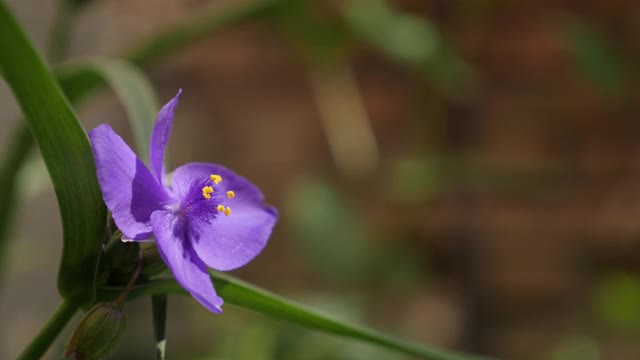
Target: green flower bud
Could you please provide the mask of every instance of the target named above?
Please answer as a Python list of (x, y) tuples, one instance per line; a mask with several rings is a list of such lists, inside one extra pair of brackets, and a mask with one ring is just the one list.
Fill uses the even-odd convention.
[(116, 347), (125, 329), (126, 323), (122, 310), (117, 306), (107, 303), (99, 303), (94, 306), (81, 320), (74, 331), (65, 349), (65, 357), (72, 357), (77, 360), (86, 360), (101, 359)]
[(106, 262), (111, 269), (117, 270), (123, 273), (131, 273), (135, 268), (137, 263), (139, 251), (139, 244), (136, 242), (125, 242), (121, 241), (121, 232), (118, 237), (116, 232), (117, 237), (111, 240), (105, 251)]
[(155, 243), (145, 243), (141, 245), (141, 249), (143, 253), (143, 259), (142, 276), (145, 278), (150, 278), (161, 273), (168, 268), (162, 259), (159, 254), (158, 249)]

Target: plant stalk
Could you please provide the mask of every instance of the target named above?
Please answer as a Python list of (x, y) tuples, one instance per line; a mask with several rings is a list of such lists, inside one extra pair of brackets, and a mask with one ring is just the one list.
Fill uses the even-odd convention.
[(25, 360), (40, 359), (51, 345), (78, 309), (77, 303), (68, 299), (61, 303), (44, 326), (32, 340), (22, 353), (18, 356), (17, 360)]

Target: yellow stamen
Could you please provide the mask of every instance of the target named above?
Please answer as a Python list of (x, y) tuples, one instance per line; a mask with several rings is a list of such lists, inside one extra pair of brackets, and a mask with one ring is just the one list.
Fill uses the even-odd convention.
[(228, 216), (231, 214), (231, 211), (230, 207), (226, 207), (224, 211), (225, 215)]
[(214, 192), (213, 188), (209, 186), (206, 186), (202, 188), (202, 194), (205, 199), (210, 199), (211, 197), (211, 195), (210, 194)]
[(221, 176), (216, 174), (211, 174), (210, 176), (211, 182), (212, 180), (215, 184), (219, 184), (222, 180), (222, 178)]
[(228, 198), (231, 199), (235, 197), (235, 192), (233, 191), (227, 191), (227, 193), (226, 193)]
[(223, 212), (225, 211), (225, 207), (222, 205), (218, 205), (217, 207), (217, 211), (219, 212)]

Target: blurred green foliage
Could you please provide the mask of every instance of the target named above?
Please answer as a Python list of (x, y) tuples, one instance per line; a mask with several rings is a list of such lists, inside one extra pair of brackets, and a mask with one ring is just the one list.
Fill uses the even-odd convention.
[(608, 325), (619, 330), (631, 332), (635, 334), (640, 333), (640, 277), (636, 275), (627, 273), (614, 273), (603, 278), (596, 289), (594, 295), (594, 306), (597, 313)]
[(355, 280), (365, 275), (372, 255), (371, 240), (357, 215), (356, 211), (350, 206), (348, 196), (342, 194), (330, 183), (318, 178), (301, 179), (291, 189), (287, 203), (287, 213), (293, 225), (294, 237), (298, 242), (302, 256), (310, 261), (314, 270), (334, 280)]
[(583, 76), (590, 81), (598, 88), (616, 95), (622, 95), (627, 85), (626, 70), (618, 53), (612, 43), (596, 25), (580, 18), (576, 16), (568, 15), (562, 18), (570, 48), (578, 69)]
[(439, 34), (435, 27), (424, 18), (396, 11), (384, 0), (353, 0), (347, 2), (345, 16), (354, 31), (372, 44), (401, 61), (413, 64), (428, 64), (434, 59), (443, 46)]
[(550, 360), (598, 360), (602, 359), (600, 349), (598, 344), (593, 338), (586, 336), (571, 336), (573, 337), (568, 337), (562, 340), (553, 348), (550, 356)]

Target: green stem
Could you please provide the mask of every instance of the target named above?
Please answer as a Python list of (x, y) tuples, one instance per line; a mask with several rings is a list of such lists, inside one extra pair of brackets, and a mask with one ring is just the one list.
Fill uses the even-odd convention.
[(165, 334), (168, 296), (164, 294), (151, 295), (152, 306), (154, 337), (156, 344), (156, 360), (165, 360), (165, 350), (166, 338)]
[(59, 334), (63, 329), (78, 309), (78, 305), (74, 302), (69, 300), (63, 300), (54, 313), (37, 335), (18, 357), (17, 360), (24, 360), (39, 359), (43, 356)]
[(76, 7), (68, 0), (59, 0), (55, 16), (51, 30), (51, 35), (46, 54), (49, 61), (55, 63), (64, 60), (68, 51), (72, 19), (75, 14)]
[(120, 309), (122, 308), (130, 292), (134, 286), (141, 272), (142, 267), (143, 263), (143, 254), (141, 250), (139, 250), (139, 257), (137, 265), (135, 270), (126, 288), (120, 295), (113, 303), (117, 307)]

